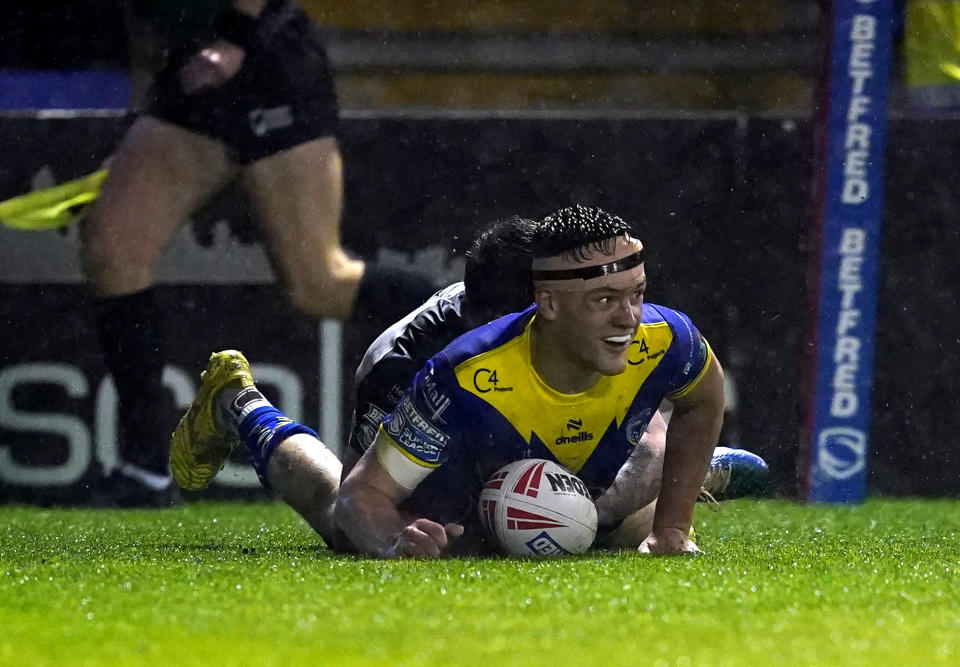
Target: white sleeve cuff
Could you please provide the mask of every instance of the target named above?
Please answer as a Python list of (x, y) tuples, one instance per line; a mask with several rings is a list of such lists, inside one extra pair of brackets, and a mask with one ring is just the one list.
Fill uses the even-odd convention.
[(395, 482), (404, 488), (411, 491), (415, 489), (436, 467), (416, 462), (409, 456), (381, 429), (381, 431), (374, 444), (376, 456), (381, 465)]

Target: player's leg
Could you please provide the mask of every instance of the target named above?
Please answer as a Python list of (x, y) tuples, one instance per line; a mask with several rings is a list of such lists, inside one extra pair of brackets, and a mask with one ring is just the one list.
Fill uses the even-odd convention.
[(135, 122), (125, 136), (111, 162), (109, 174), (82, 230), (81, 259), (86, 276), (95, 294), (100, 297), (127, 295), (147, 289), (154, 284), (157, 261), (175, 234), (195, 209), (225, 184), (235, 171), (223, 144), (151, 116), (143, 116)]
[(434, 291), (433, 282), (414, 272), (386, 269), (348, 257), (341, 244), (340, 228), (343, 199), (343, 167), (336, 139), (337, 109), (333, 82), (324, 48), (310, 19), (299, 9), (281, 1), (270, 3), (262, 12), (248, 48), (243, 67), (233, 85), (238, 97), (230, 142), (244, 168), (243, 182), (256, 218), (262, 227), (265, 244), (278, 278), (295, 306), (317, 317), (346, 319), (355, 314), (373, 314), (384, 318), (378, 331), (413, 309)]
[(336, 140), (332, 137), (320, 137), (258, 160), (245, 169), (243, 181), (256, 216), (263, 229), (267, 249), (276, 274), (293, 304), (313, 316), (346, 319), (350, 317), (364, 271), (364, 263), (349, 257), (342, 247), (340, 239), (340, 219), (343, 199), (342, 162)]
[(107, 368), (113, 376), (120, 402), (119, 433), (120, 474), (111, 479), (116, 488), (105, 488), (104, 502), (139, 504), (150, 501), (154, 490), (162, 500), (169, 478), (165, 434), (169, 432), (168, 416), (161, 407), (166, 399), (161, 382), (164, 364), (163, 337), (153, 287), (158, 259), (189, 214), (228, 179), (233, 168), (219, 143), (152, 117), (142, 117), (131, 127), (114, 157), (100, 196), (82, 227), (81, 262), (95, 297), (96, 325)]
[(244, 183), (258, 220), (264, 232), (266, 246), (276, 274), (296, 307), (317, 317), (344, 319), (372, 318), (378, 332), (418, 306), (435, 291), (436, 286), (427, 274), (397, 267), (384, 267), (372, 262), (363, 262), (350, 257), (341, 246), (340, 219), (343, 199), (342, 184), (342, 160), (334, 137), (321, 137), (258, 160), (247, 167), (244, 174)]
[(338, 546), (333, 514), (341, 476), (341, 464), (335, 455), (315, 436), (304, 433), (298, 433), (279, 443), (268, 460), (266, 481), (281, 499), (305, 519), (310, 526), (332, 547)]
[(259, 477), (264, 484), (274, 489), (282, 500), (303, 516), (311, 526), (332, 546), (335, 538), (332, 515), (341, 472), (340, 462), (320, 441), (315, 432), (303, 425), (292, 421), (270, 403), (255, 386), (249, 364), (242, 354), (231, 349), (213, 354), (201, 378), (201, 385), (196, 397), (170, 439), (170, 460), (174, 478), (181, 489), (194, 490), (204, 489), (223, 466), (237, 441), (246, 444)]

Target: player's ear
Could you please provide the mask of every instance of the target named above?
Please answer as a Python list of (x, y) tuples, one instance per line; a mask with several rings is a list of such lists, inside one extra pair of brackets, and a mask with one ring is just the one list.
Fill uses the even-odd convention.
[(542, 317), (546, 320), (551, 321), (556, 318), (556, 302), (553, 291), (544, 287), (534, 287), (534, 299), (538, 309), (538, 316)]

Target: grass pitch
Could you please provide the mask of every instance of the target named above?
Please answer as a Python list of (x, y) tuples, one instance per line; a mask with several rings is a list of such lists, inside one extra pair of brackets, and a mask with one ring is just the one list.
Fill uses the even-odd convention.
[(873, 500), (860, 507), (799, 506), (783, 501), (727, 503), (719, 515), (698, 507), (696, 524), (704, 554), (696, 558), (649, 558), (631, 554), (590, 556), (549, 561), (473, 560), (380, 562), (330, 554), (300, 519), (282, 505), (201, 503), (160, 511), (103, 511), (0, 507), (0, 665), (166, 664), (505, 665), (960, 665), (960, 502)]

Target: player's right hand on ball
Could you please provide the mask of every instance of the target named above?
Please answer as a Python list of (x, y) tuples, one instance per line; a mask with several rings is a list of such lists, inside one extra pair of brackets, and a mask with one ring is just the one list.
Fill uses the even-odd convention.
[(438, 557), (448, 548), (452, 540), (462, 535), (465, 529), (461, 524), (450, 523), (443, 525), (421, 517), (402, 529), (388, 555), (392, 558), (413, 558)]

